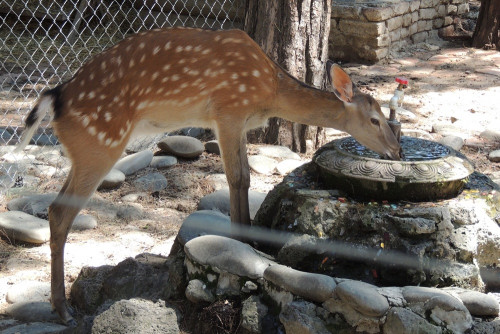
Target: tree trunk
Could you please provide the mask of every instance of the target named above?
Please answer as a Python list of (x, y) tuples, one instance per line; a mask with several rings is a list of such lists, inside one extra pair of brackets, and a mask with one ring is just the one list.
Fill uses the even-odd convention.
[(481, 2), (480, 11), (472, 39), (472, 46), (478, 48), (486, 48), (490, 49), (495, 48), (500, 51), (500, 1), (496, 0), (482, 0)]
[[(325, 65), (328, 55), (328, 37), (330, 29), (331, 1), (327, 0), (270, 0), (264, 1), (248, 0), (248, 7), (245, 25), (245, 29), (249, 34), (275, 62), (296, 78), (318, 88), (325, 88)], [(282, 119), (271, 118), (267, 128), (251, 131), (248, 136), (250, 142), (262, 142), (270, 144), (287, 146), (297, 152), (305, 152), (309, 149), (316, 149), (325, 143), (325, 134), (322, 128), (293, 123)], [(305, 143), (311, 140), (311, 147)]]

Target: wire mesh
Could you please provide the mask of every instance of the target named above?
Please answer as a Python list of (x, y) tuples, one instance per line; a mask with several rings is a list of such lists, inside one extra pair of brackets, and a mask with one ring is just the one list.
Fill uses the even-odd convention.
[(0, 193), (10, 192), (16, 188), (29, 186), (35, 188), (40, 179), (49, 179), (65, 173), (69, 163), (57, 153), (60, 149), (57, 141), (48, 122), (42, 123), (40, 130), (32, 139), (31, 145), (21, 158), (6, 158), (18, 142), (23, 129), (23, 121), (43, 90), (61, 83), (69, 78), (89, 58), (116, 43), (131, 34), (146, 30), (176, 26), (183, 26), (216, 29), (241, 28), (243, 20), (246, 0), (102, 0), (0, 0), (0, 189)]

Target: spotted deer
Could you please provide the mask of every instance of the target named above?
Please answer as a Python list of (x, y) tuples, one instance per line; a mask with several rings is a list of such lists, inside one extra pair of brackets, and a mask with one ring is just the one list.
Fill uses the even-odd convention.
[(51, 261), (51, 303), (65, 323), (75, 324), (66, 304), (64, 280), (64, 248), (70, 226), (78, 213), (120, 156), (130, 138), (137, 133), (165, 132), (189, 126), (213, 128), (218, 138), (230, 191), (230, 216), (233, 223), (250, 224), (248, 198), (249, 181), (250, 177), (246, 151), (246, 130), (263, 126), (269, 117), (280, 117), (294, 122), (338, 129), (352, 134), (359, 142), (386, 157), (399, 160), (400, 146), (388, 125), (375, 99), (359, 91), (345, 72), (337, 65), (330, 62), (326, 64), (327, 74), (334, 93), (313, 88), (293, 78), (271, 60), (248, 35), (239, 30), (215, 31), (195, 29), (174, 28), (145, 32), (125, 39), (109, 49), (95, 56), (80, 68), (70, 80), (43, 93), (26, 120), (26, 129), (18, 151), (26, 145), (47, 113), (51, 116), (54, 130), (73, 164), (61, 190), (49, 209)]

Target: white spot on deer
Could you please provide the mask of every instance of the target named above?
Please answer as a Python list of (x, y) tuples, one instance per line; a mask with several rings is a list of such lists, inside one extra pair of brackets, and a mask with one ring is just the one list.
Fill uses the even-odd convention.
[(99, 106), (98, 105), (96, 109), (98, 113), (102, 110), (102, 106), (100, 105)]
[(100, 66), (102, 70), (105, 70), (107, 65), (105, 61), (104, 60), (101, 64), (101, 66)]
[(79, 83), (80, 87), (83, 87), (85, 84), (85, 80), (81, 80)]
[(202, 47), (200, 45), (196, 45), (198, 46), (194, 47), (193, 51), (197, 52), (201, 51)]
[(240, 84), (238, 88), (238, 91), (241, 92), (241, 93), (246, 92), (246, 85), (244, 84)]
[(167, 64), (162, 67), (162, 68), (164, 71), (168, 71), (171, 67), (171, 65), (169, 64)]
[(120, 140), (116, 140), (112, 142), (109, 146), (111, 148), (117, 147), (117, 146), (121, 144), (122, 140), (122, 139)]
[(171, 42), (170, 41), (168, 42), (164, 45), (164, 49), (165, 51), (169, 50), (171, 46)]
[(185, 50), (188, 51), (190, 51), (194, 48), (190, 45), (186, 45), (188, 46), (185, 46)]
[(172, 81), (176, 81), (180, 79), (180, 76), (176, 74), (172, 75), (171, 79)]
[(242, 102), (243, 105), (248, 105), (249, 104), (249, 100), (248, 99), (244, 99)]
[(94, 91), (92, 91), (88, 93), (88, 97), (92, 99), (95, 98), (96, 94)]
[(106, 135), (106, 133), (104, 132), (99, 132), (99, 134), (97, 136), (98, 140), (102, 143), (102, 142), (104, 139)]
[(116, 59), (117, 64), (120, 65), (121, 65), (122, 61), (121, 55), (120, 57), (119, 55)]
[(89, 117), (88, 116), (84, 116), (81, 121), (84, 127), (87, 127), (89, 125), (90, 121)]
[(241, 72), (241, 74), (243, 77), (247, 77), (248, 76), (248, 72)]
[(204, 49), (201, 53), (204, 55), (209, 54), (211, 51), (211, 49)]
[(92, 80), (96, 79), (95, 78), (95, 73), (93, 72), (89, 75), (89, 79)]
[(85, 92), (81, 92), (78, 97), (79, 102), (80, 101), (84, 99), (83, 98), (85, 97)]
[(190, 85), (186, 82), (185, 82), (181, 84), (180, 87), (181, 88), (183, 89), (188, 87)]
[(226, 64), (229, 66), (234, 66), (235, 64), (235, 62), (234, 61), (230, 61)]
[(106, 139), (104, 144), (107, 146), (111, 146), (110, 145), (112, 141), (112, 139), (110, 138), (108, 138)]
[(154, 74), (153, 72), (152, 79), (155, 80), (158, 78), (159, 74), (159, 72), (155, 72)]
[(68, 100), (68, 107), (70, 107), (73, 103), (73, 98), (72, 98)]
[(99, 99), (102, 100), (106, 99), (107, 96), (104, 94), (100, 94)]
[(256, 77), (260, 77), (260, 72), (257, 70), (253, 70), (252, 73), (252, 75)]
[(145, 43), (143, 42), (142, 41), (139, 45), (139, 48), (143, 49), (145, 47)]
[(269, 69), (268, 68), (264, 68), (264, 72), (267, 73), (269, 73)]
[(186, 59), (182, 58), (184, 59), (180, 59), (178, 63), (181, 64), (182, 64), (186, 63)]
[(115, 103), (119, 101), (119, 97), (117, 96), (116, 95), (113, 99), (113, 103), (114, 101)]
[(112, 114), (110, 112), (106, 112), (104, 115), (104, 119), (106, 122), (110, 122), (112, 119)]
[(143, 63), (145, 61), (146, 57), (146, 56), (147, 55), (143, 54), (140, 59), (140, 63)]
[(144, 77), (146, 75), (147, 71), (146, 70), (142, 70), (140, 74), (141, 77)]
[(159, 52), (161, 48), (158, 46), (156, 46), (153, 50), (152, 54), (155, 55)]
[(231, 79), (235, 79), (234, 80), (238, 79), (238, 77), (239, 77), (237, 73), (233, 73), (231, 76)]
[(168, 81), (169, 79), (169, 77), (165, 77), (163, 78), (162, 78), (161, 82), (164, 83)]
[(89, 126), (87, 129), (88, 133), (93, 136), (95, 136), (97, 132), (96, 133), (96, 128), (93, 126)]
[(132, 58), (129, 62), (129, 68), (132, 68), (135, 64), (134, 58), (133, 60)]
[(187, 74), (194, 76), (196, 76), (200, 74), (201, 73), (197, 70), (192, 70)]
[(164, 88), (163, 87), (159, 88), (156, 92), (158, 94), (164, 93), (163, 92)]
[(181, 46), (177, 46), (175, 50), (178, 54), (179, 53), (183, 51), (183, 47)]
[(251, 53), (251, 55), (254, 59), (259, 60), (259, 56), (256, 54), (255, 53)]
[(214, 39), (214, 40), (218, 42), (219, 40), (220, 42), (221, 36), (220, 35), (216, 35)]
[(90, 116), (93, 120), (97, 120), (98, 118), (98, 114), (95, 112), (90, 115)]

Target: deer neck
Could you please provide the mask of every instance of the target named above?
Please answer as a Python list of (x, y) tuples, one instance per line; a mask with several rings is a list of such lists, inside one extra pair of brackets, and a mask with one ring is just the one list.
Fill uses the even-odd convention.
[(345, 131), (347, 113), (343, 102), (338, 99), (333, 93), (317, 89), (307, 85), (290, 76), (285, 71), (280, 71), (278, 74), (277, 106), (276, 110), (278, 114), (276, 116), (282, 118), (298, 123), (316, 126), (335, 128), (342, 131)]

